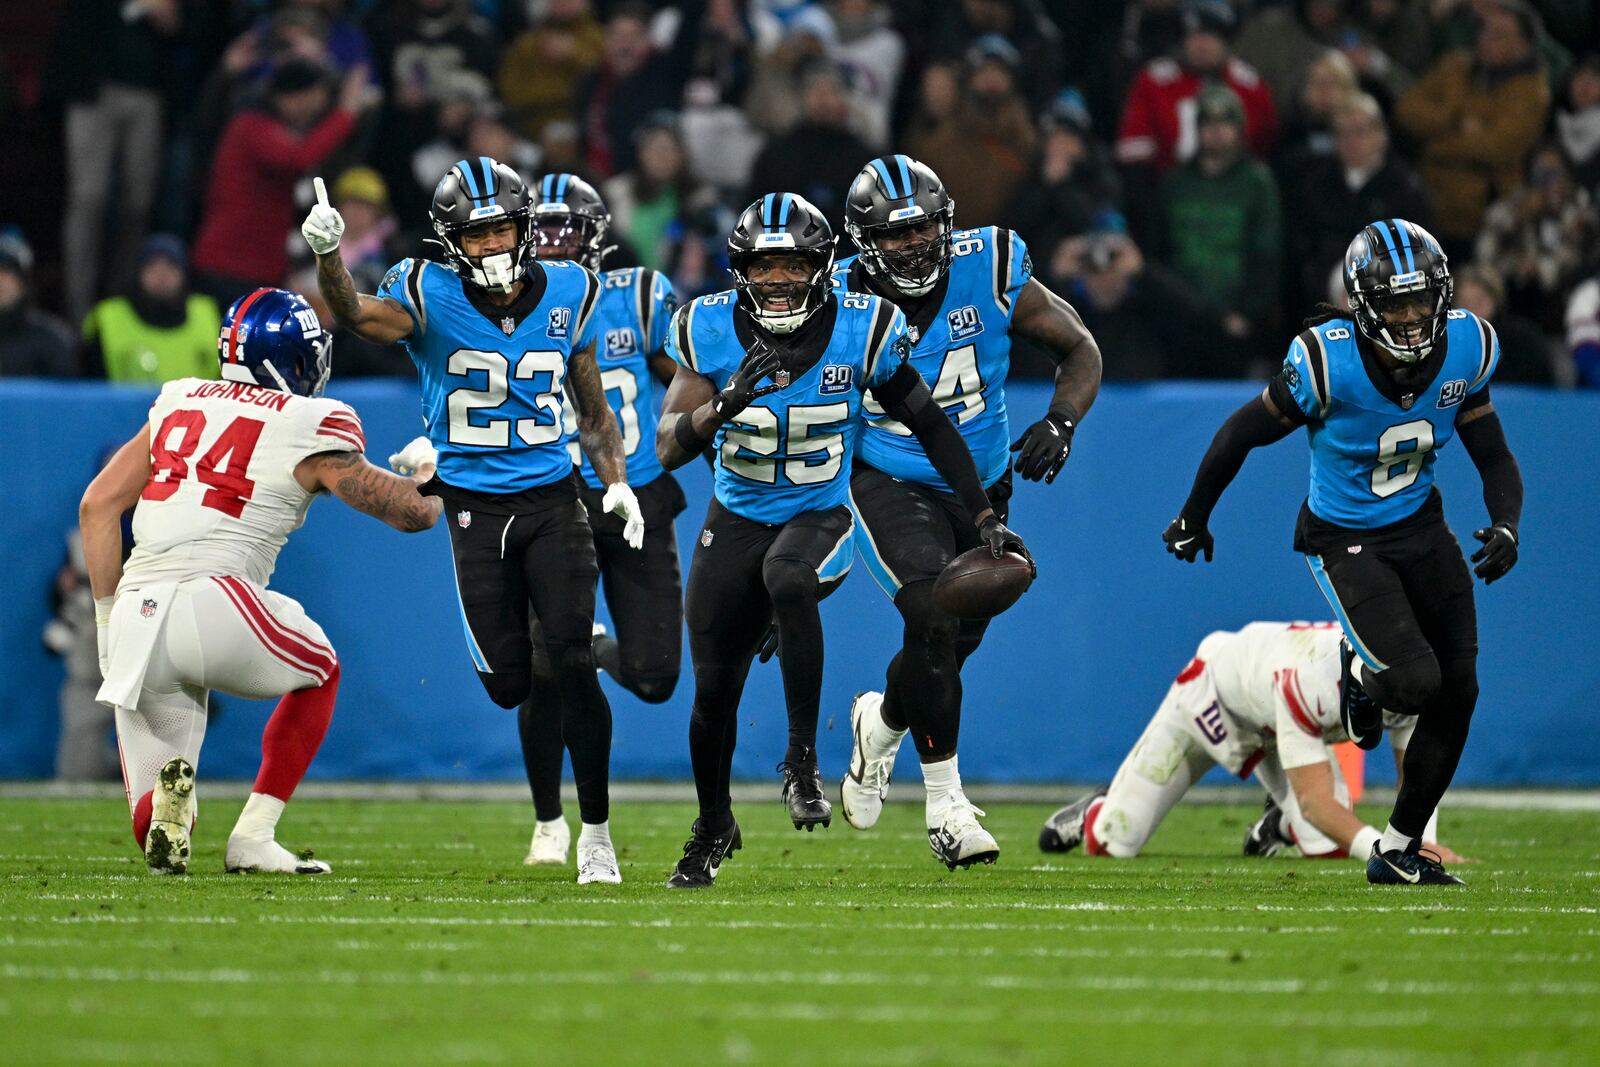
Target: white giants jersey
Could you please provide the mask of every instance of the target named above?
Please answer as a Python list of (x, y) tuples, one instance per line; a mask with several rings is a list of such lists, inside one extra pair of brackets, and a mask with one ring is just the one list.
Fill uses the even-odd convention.
[(118, 590), (125, 590), (153, 580), (179, 580), (206, 575), (235, 576), (266, 586), (289, 534), (300, 527), (314, 495), (297, 482), (294, 470), (303, 459), (318, 453), (365, 450), (364, 433), (355, 411), (343, 403), (328, 398), (310, 398), (245, 384), (189, 378), (166, 383), (149, 413), (151, 474), (136, 506), (133, 521), (134, 548)]
[[(1338, 625), (1331, 622), (1254, 622), (1235, 632), (1218, 632), (1208, 635), (1196, 652), (1215, 688), (1216, 700), (1225, 716), (1244, 731), (1274, 741), (1283, 767), (1289, 768), (1320, 762), (1327, 758), (1326, 746), (1347, 740), (1339, 715), (1340, 662)], [(1385, 714), (1385, 722), (1396, 744), (1403, 748), (1415, 719)]]

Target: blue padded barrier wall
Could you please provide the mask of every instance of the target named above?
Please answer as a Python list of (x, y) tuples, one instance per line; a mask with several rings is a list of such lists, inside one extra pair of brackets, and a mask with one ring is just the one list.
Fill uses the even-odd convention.
[[(1004, 781), (1107, 780), (1196, 644), (1208, 631), (1269, 618), (1328, 618), (1328, 608), (1289, 542), (1305, 483), (1307, 449), (1300, 435), (1254, 455), (1217, 512), (1217, 562), (1184, 567), (1163, 554), (1159, 534), (1185, 496), (1191, 475), (1215, 428), (1257, 384), (1108, 385), (1083, 428), (1072, 458), (1053, 487), (1019, 482), (1011, 515), (1040, 563), (1040, 579), (1019, 605), (992, 624), (985, 645), (966, 667), (962, 768), (968, 779)], [(320, 501), (283, 554), (272, 587), (303, 602), (340, 652), (344, 677), (333, 726), (311, 774), (322, 779), (513, 779), (522, 774), (513, 718), (483, 696), (463, 646), (444, 529), (405, 537), (332, 501)], [(1600, 524), (1600, 482), (1595, 475), (1600, 396), (1496, 387), (1496, 399), (1528, 483), (1522, 564), (1504, 581), (1479, 592), (1482, 696), (1458, 782), (1477, 784), (1600, 785), (1600, 655), (1589, 642), (1600, 620), (1600, 558), (1591, 545)], [(98, 454), (136, 432), (153, 393), (88, 384), (0, 382), (0, 438), (5, 456), (0, 514), (0, 777), (51, 774), (61, 667), (40, 645), (51, 581)], [(821, 747), (826, 775), (842, 773), (848, 753), (850, 696), (860, 688), (881, 688), (883, 668), (899, 643), (898, 617), (859, 561), (850, 580), (823, 607), (828, 642)], [(686, 654), (678, 692), (663, 706), (646, 706), (607, 681), (616, 723), (613, 772), (618, 778), (685, 778), (692, 676)], [(773, 781), (785, 734), (779, 674), (776, 663), (754, 669), (743, 707), (736, 775)], [(360, 411), (377, 461), (421, 430), (414, 385), (359, 381), (333, 389)], [(253, 776), (268, 705), (229, 699), (206, 737), (202, 773), (214, 777)], [(1483, 519), (1479, 482), (1458, 444), (1438, 462), (1450, 520), (1464, 544)], [(678, 524), (686, 574), (710, 484), (703, 464), (681, 472), (691, 505)], [(1042, 384), (1011, 390), (1012, 424), (1025, 425), (1047, 402)], [(1373, 761), (1372, 778), (1392, 781), (1386, 759)]]

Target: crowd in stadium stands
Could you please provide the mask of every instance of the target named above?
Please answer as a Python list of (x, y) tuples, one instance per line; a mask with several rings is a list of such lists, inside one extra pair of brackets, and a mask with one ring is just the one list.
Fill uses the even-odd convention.
[[(146, 383), (206, 368), (220, 308), (257, 285), (287, 285), (318, 299), (298, 225), (323, 174), (348, 225), (342, 250), (359, 286), (370, 292), (396, 258), (426, 252), (430, 190), (455, 158), (490, 154), (532, 177), (566, 169), (594, 180), (613, 212), (611, 267), (640, 262), (668, 273), (683, 299), (726, 286), (724, 241), (736, 211), (758, 193), (799, 191), (838, 222), (848, 181), (872, 155), (901, 150), (932, 165), (955, 196), (958, 226), (1009, 225), (1029, 243), (1037, 276), (1078, 308), (1099, 340), (1110, 379), (1261, 375), (1318, 302), (1342, 298), (1337, 268), (1349, 239), (1373, 217), (1409, 217), (1434, 231), (1451, 257), (1459, 302), (1499, 327), (1505, 380), (1600, 388), (1600, 6), (1589, 0), (691, 0), (36, 0), (0, 15), (0, 376), (87, 376)], [(402, 353), (343, 338), (335, 351), (340, 376), (412, 373)], [(1048, 361), (1019, 354), (1019, 373), (1047, 372)]]

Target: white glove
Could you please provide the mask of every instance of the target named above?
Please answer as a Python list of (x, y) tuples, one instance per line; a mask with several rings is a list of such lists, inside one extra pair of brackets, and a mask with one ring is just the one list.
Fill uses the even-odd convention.
[(313, 252), (319, 256), (328, 254), (338, 249), (345, 227), (341, 214), (329, 203), (324, 180), (320, 176), (313, 179), (317, 201), (302, 224), (301, 233)]
[(115, 600), (115, 595), (101, 598), (96, 598), (94, 602), (97, 644), (98, 662), (102, 679), (106, 676), (109, 668), (109, 624)]
[(425, 477), (430, 476), (437, 463), (437, 451), (426, 436), (418, 436), (411, 441), (399, 452), (391, 455), (388, 461), (391, 469), (400, 474), (409, 477), (427, 470)]
[(624, 482), (617, 482), (607, 487), (602, 503), (603, 510), (608, 514), (615, 514), (624, 520), (624, 538), (630, 547), (637, 550), (642, 548), (645, 526), (639, 503), (631, 488)]

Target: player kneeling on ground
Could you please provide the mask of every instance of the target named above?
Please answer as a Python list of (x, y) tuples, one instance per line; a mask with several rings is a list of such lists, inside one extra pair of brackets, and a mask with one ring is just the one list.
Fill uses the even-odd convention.
[(737, 288), (699, 298), (679, 309), (668, 332), (667, 351), (679, 363), (657, 432), (657, 453), (668, 470), (683, 465), (716, 444), (714, 493), (690, 570), (685, 607), (696, 686), (689, 745), (701, 812), (669, 886), (709, 886), (725, 857), (742, 843), (728, 793), (739, 703), (748, 669), (770, 620), (775, 617), (791, 736), (782, 767), (784, 803), (796, 829), (829, 824), (832, 809), (824, 798), (814, 749), (823, 666), (823, 634), (817, 602), (843, 579), (852, 561), (854, 523), (848, 506), (849, 458), (864, 422), (867, 393), (913, 433), (994, 557), (1027, 548), (997, 519), (963, 439), (907, 358), (911, 345), (903, 313), (875, 294), (836, 292), (829, 283), (835, 239), (823, 214), (797, 194), (772, 192), (744, 209), (727, 245)]
[[(1058, 810), (1045, 823), (1038, 842), (1045, 852), (1065, 852), (1083, 843), (1087, 854), (1120, 858), (1136, 857), (1174, 804), (1211, 768), (1219, 765), (1245, 779), (1253, 772), (1271, 796), (1267, 811), (1245, 837), (1244, 854), (1266, 856), (1292, 844), (1306, 857), (1353, 857), (1365, 863), (1380, 835), (1351, 812), (1349, 793), (1331, 745), (1347, 738), (1339, 716), (1340, 632), (1335, 624), (1257, 622), (1236, 631), (1209, 634), (1178, 676), (1148, 727), (1120, 767), (1109, 789), (1098, 791)], [(1416, 718), (1384, 713), (1399, 773)], [(1436, 821), (1430, 820), (1424, 836), (1445, 862), (1459, 862), (1462, 858), (1434, 843)]]
[[(366, 463), (362, 425), (351, 407), (320, 396), (329, 374), (331, 341), (307, 301), (291, 292), (263, 287), (237, 301), (226, 315), (220, 340), (221, 382), (183, 378), (166, 384), (150, 411), (148, 425), (121, 449), (90, 485), (79, 508), (83, 545), (96, 606), (102, 675), (99, 701), (113, 706), (134, 832), (153, 872), (185, 873), (195, 810), (195, 770), (206, 726), (208, 690), (216, 689), (249, 699), (283, 697), (265, 727), (260, 773), (226, 848), (226, 870), (312, 874), (328, 872), (328, 864), (298, 857), (275, 841), (275, 825), (329, 728), (340, 675), (338, 659), (321, 629), (294, 600), (266, 589), (279, 551), (322, 490), (404, 532), (428, 530), (441, 512), (438, 500), (420, 496), (416, 486), (432, 474), (432, 458), (420, 455), (415, 478), (400, 478)], [(121, 515), (133, 507), (133, 554), (122, 564)]]

